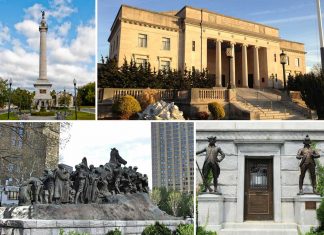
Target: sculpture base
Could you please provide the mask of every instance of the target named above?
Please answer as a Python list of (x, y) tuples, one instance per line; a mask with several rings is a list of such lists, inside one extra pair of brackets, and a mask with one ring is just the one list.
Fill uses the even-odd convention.
[(146, 220), (173, 220), (178, 218), (169, 215), (162, 211), (152, 203), (147, 193), (137, 193), (135, 194), (130, 194), (126, 195), (122, 194), (114, 195), (108, 197), (108, 203), (104, 204), (63, 204), (59, 205), (53, 204), (38, 204), (30, 206), (6, 207), (0, 208), (0, 219), (25, 219), (58, 220), (64, 219), (71, 220)]
[(203, 226), (207, 225), (205, 230), (214, 231), (218, 231), (222, 228), (223, 218), (224, 200), (223, 196), (215, 194), (209, 193), (203, 193), (205, 194), (198, 195), (198, 224), (199, 226)]
[(106, 235), (109, 231), (113, 231), (117, 228), (124, 234), (141, 234), (144, 229), (148, 226), (155, 223), (157, 221), (162, 224), (166, 225), (170, 230), (175, 230), (177, 226), (181, 223), (185, 224), (188, 221), (180, 220), (164, 220), (160, 221), (156, 220), (138, 221), (135, 220), (131, 221), (125, 221), (119, 220), (115, 221), (103, 220), (22, 220), (10, 219), (6, 220), (0, 220), (0, 234), (29, 235), (47, 235), (60, 234), (60, 229), (64, 230), (66, 234), (71, 231), (77, 231), (81, 233), (85, 233), (93, 235)]

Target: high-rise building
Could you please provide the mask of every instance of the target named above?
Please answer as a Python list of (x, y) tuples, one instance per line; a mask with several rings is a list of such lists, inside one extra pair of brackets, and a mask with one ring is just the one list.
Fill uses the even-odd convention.
[(152, 169), (153, 187), (165, 187), (168, 189), (178, 190), (184, 192), (193, 192), (194, 182), (194, 124), (190, 122), (160, 122), (151, 124), (152, 154)]
[(54, 169), (59, 161), (60, 126), (60, 123), (18, 123), (0, 123), (0, 185), (18, 185), (25, 180), (32, 176), (41, 176), (45, 168)]

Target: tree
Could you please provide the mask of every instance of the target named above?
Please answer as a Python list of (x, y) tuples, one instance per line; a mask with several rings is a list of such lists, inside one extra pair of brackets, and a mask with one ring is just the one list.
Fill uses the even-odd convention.
[(45, 168), (51, 169), (56, 168), (59, 158), (59, 152), (63, 149), (70, 138), (69, 132), (71, 124), (67, 123), (19, 123), (0, 123), (0, 173), (1, 171), (0, 180), (13, 179), (13, 184), (18, 185), (31, 176), (41, 176)]
[(7, 80), (5, 80), (0, 77), (0, 108), (3, 108), (8, 101), (8, 87)]
[(33, 101), (34, 95), (33, 93), (25, 89), (18, 88), (14, 90), (13, 89), (11, 96), (11, 102), (15, 105), (19, 107), (19, 109), (23, 110), (24, 109), (30, 109), (31, 106)]
[(78, 92), (77, 97), (79, 107), (80, 106), (94, 106), (95, 104), (95, 84), (96, 83), (92, 82), (78, 88)]
[(71, 102), (71, 95), (65, 92), (66, 93), (63, 93), (59, 96), (58, 101), (58, 102), (60, 106), (69, 107)]
[(181, 193), (176, 191), (172, 191), (169, 193), (168, 200), (169, 201), (167, 201), (172, 210), (173, 215), (176, 216), (178, 211), (179, 206), (181, 201)]
[(150, 194), (150, 197), (153, 203), (157, 205), (158, 205), (161, 200), (161, 193), (160, 189), (155, 187)]

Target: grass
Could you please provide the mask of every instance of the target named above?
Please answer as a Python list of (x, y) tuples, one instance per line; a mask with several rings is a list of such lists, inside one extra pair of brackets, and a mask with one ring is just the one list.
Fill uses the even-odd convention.
[[(77, 114), (78, 120), (95, 120), (95, 114), (83, 112), (78, 111)], [(71, 112), (71, 114), (66, 117), (66, 120), (76, 120), (75, 116), (75, 112)]]
[[(95, 106), (80, 106), (80, 109), (85, 108), (95, 108)], [(78, 108), (79, 108), (79, 107), (78, 106)]]
[[(9, 117), (9, 120), (15, 120), (19, 120), (16, 114), (14, 113), (10, 113)], [(4, 114), (0, 114), (0, 120), (7, 120), (8, 120), (8, 119), (7, 119), (8, 115), (7, 113), (2, 113)]]

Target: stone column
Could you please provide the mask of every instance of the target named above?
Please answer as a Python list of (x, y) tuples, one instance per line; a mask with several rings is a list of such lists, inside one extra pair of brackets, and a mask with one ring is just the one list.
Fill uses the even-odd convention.
[(216, 71), (215, 75), (216, 77), (215, 86), (218, 87), (222, 87), (222, 57), (221, 52), (222, 54), (221, 47), (222, 41), (220, 40), (216, 40), (216, 67), (215, 65)]
[(247, 88), (248, 88), (248, 70), (247, 53), (247, 46), (249, 45), (243, 44), (242, 47), (242, 87)]
[(230, 75), (231, 87), (234, 88), (236, 87), (235, 78), (235, 43), (233, 42), (231, 42), (231, 46), (233, 58), (229, 61), (231, 61), (230, 64), (230, 69), (231, 73)]
[(46, 36), (48, 29), (45, 19), (44, 15), (43, 15), (41, 23), (39, 27), (40, 37), (40, 48), (39, 73), (39, 79), (42, 79), (47, 80), (47, 65), (46, 46)]
[(254, 49), (254, 88), (260, 88), (260, 82), (259, 65), (259, 56), (258, 51), (259, 47), (255, 46)]

